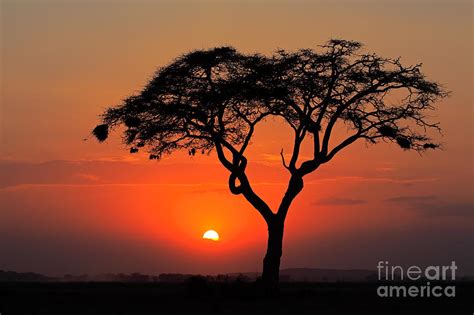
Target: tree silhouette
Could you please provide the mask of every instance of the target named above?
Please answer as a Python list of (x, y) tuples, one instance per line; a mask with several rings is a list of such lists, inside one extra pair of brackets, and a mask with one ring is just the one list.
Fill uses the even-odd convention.
[[(167, 66), (160, 69), (141, 92), (124, 100), (123, 104), (107, 109), (102, 116), (103, 122), (92, 131), (99, 141), (105, 141), (110, 130), (120, 125), (124, 126), (124, 140), (133, 154), (145, 146), (150, 153), (150, 159), (157, 159), (176, 150), (185, 149), (192, 155), (209, 152), (215, 149), (218, 159), (229, 172), (228, 186), (233, 194), (243, 196), (264, 218), (268, 227), (268, 243), (263, 265), (262, 280), (270, 287), (276, 287), (278, 283), (284, 224), (289, 207), (304, 185), (304, 176), (317, 170), (319, 166), (330, 161), (338, 152), (359, 139), (374, 143), (387, 140), (398, 144), (402, 149), (421, 151), (438, 148), (438, 144), (432, 143), (427, 133), (428, 129), (440, 130), (438, 124), (426, 120), (426, 111), (434, 109), (433, 102), (448, 95), (437, 83), (428, 81), (420, 71), (421, 64), (405, 67), (397, 59), (383, 58), (373, 54), (361, 53), (361, 44), (353, 41), (331, 40), (321, 47), (321, 52), (305, 49), (294, 52), (278, 51), (271, 57), (242, 54), (230, 47), (193, 51), (178, 58)], [(290, 177), (286, 191), (278, 208), (273, 210), (254, 192), (246, 173), (247, 160), (245, 153), (257, 124), (270, 116), (280, 116), (294, 130), (294, 143), (288, 162), (281, 151), (282, 164), (288, 170)], [(331, 139), (335, 125), (342, 122), (349, 128), (350, 136), (338, 143)], [(304, 139), (311, 139), (313, 154), (309, 160), (300, 161), (300, 150)]]

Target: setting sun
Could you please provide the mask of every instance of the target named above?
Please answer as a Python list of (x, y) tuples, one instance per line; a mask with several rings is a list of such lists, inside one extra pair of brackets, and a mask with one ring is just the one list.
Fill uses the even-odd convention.
[(203, 239), (213, 240), (214, 241), (218, 241), (219, 239), (219, 235), (216, 231), (212, 230), (207, 230), (203, 235)]

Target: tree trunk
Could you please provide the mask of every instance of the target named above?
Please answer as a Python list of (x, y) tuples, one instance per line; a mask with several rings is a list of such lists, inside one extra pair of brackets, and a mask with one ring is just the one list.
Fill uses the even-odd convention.
[(277, 213), (274, 217), (267, 221), (268, 229), (268, 238), (267, 251), (263, 263), (262, 281), (265, 287), (271, 292), (277, 292), (278, 289), (280, 261), (282, 254), (282, 247), (285, 218), (292, 201), (303, 188), (303, 181), (301, 176), (296, 175), (292, 175), (289, 185), (280, 205)]
[(274, 291), (278, 288), (279, 276), (280, 261), (282, 254), (282, 246), (284, 226), (284, 222), (277, 222), (273, 223), (268, 223), (268, 238), (267, 251), (263, 261), (263, 265), (262, 280), (265, 287), (270, 291)]

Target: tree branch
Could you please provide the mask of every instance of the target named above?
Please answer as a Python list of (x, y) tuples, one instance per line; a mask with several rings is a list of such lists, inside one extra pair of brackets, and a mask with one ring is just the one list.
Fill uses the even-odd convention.
[(282, 147), (280, 154), (283, 166), (288, 170), (290, 170), (290, 169), (287, 165), (285, 161), (285, 159), (283, 153), (283, 149)]
[(359, 133), (356, 134), (351, 136), (347, 138), (329, 152), (324, 159), (324, 163), (328, 162), (329, 161), (340, 151), (346, 147), (354, 142), (361, 137), (361, 134)]

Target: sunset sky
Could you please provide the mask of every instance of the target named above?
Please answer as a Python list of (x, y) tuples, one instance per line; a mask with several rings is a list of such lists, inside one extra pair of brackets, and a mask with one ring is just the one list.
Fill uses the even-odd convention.
[[(409, 65), (421, 62), (428, 79), (439, 82), (453, 94), (440, 102), (433, 120), (441, 123), (443, 134), (436, 137), (443, 143), (442, 150), (418, 154), (384, 143), (372, 146), (357, 142), (305, 179), (305, 189), (294, 202), (286, 222), (282, 267), (356, 268), (375, 269), (379, 259), (402, 265), (426, 265), (447, 264), (455, 260), (461, 273), (474, 274), (473, 119), (473, 1), (226, 1), (107, 1), (44, 1), (2, 0), (1, 5), (0, 205), (0, 269), (39, 272), (52, 275), (113, 272), (161, 273), (166, 272), (211, 273), (260, 270), (266, 244), (266, 225), (258, 213), (240, 196), (233, 196), (227, 189), (227, 173), (213, 154), (191, 157), (182, 152), (159, 161), (149, 161), (146, 154), (129, 155), (117, 132), (101, 145), (89, 135), (103, 110), (142, 88), (157, 69), (189, 50), (231, 45), (244, 52), (269, 54), (278, 49), (315, 48), (332, 38), (358, 40), (365, 44), (364, 49), (388, 57), (402, 57), (402, 63)], [(277, 120), (268, 120), (258, 128), (250, 150), (249, 176), (257, 192), (274, 207), (282, 197), (288, 177), (279, 160), (280, 149), (290, 152), (290, 130)], [(219, 231), (220, 242), (203, 241), (201, 235), (210, 228)]]

